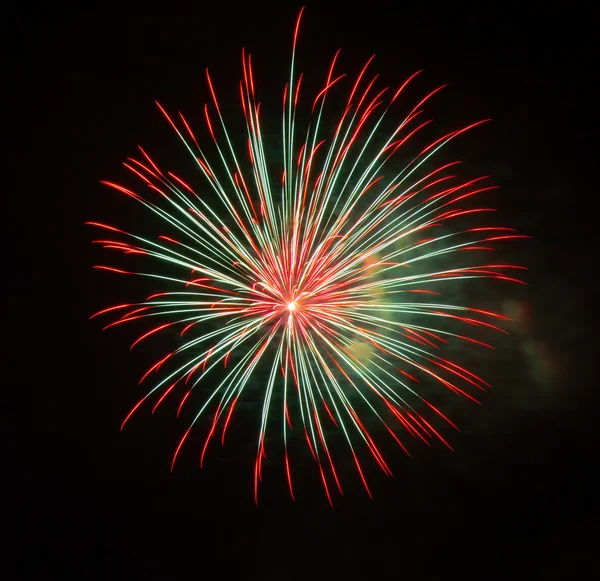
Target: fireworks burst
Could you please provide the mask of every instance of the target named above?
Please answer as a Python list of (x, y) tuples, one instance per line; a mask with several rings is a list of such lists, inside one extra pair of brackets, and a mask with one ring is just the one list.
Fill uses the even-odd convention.
[[(143, 182), (147, 196), (111, 182), (102, 182), (135, 199), (168, 224), (173, 232), (150, 239), (93, 221), (116, 239), (98, 240), (105, 248), (151, 257), (164, 271), (132, 272), (105, 266), (94, 267), (151, 278), (164, 290), (137, 304), (120, 304), (99, 312), (121, 315), (110, 326), (150, 317), (163, 320), (136, 340), (133, 346), (168, 328), (177, 328), (182, 340), (143, 375), (144, 382), (165, 366), (169, 369), (127, 416), (123, 425), (144, 402), (152, 401), (155, 410), (167, 397), (179, 397), (181, 411), (194, 388), (218, 368), (224, 369), (176, 448), (173, 464), (193, 426), (208, 409), (214, 413), (200, 461), (218, 428), (223, 439), (238, 402), (248, 390), (251, 378), (261, 382), (262, 412), (258, 434), (254, 480), (255, 498), (262, 475), (267, 425), (273, 418), (280, 426), (285, 452), (281, 455), (291, 495), (295, 493), (288, 441), (299, 434), (315, 459), (330, 504), (333, 486), (344, 493), (327, 434), (336, 429), (343, 435), (366, 491), (371, 494), (357, 448), (364, 447), (386, 474), (392, 475), (366, 419), (380, 425), (407, 454), (406, 439), (439, 440), (450, 447), (435, 424), (438, 420), (456, 426), (425, 398), (424, 385), (434, 384), (475, 401), (474, 393), (488, 386), (481, 378), (442, 356), (441, 346), (460, 340), (488, 346), (462, 333), (461, 326), (502, 330), (492, 322), (506, 317), (489, 311), (440, 302), (439, 291), (449, 281), (482, 278), (519, 282), (511, 273), (520, 266), (480, 263), (498, 241), (522, 237), (509, 228), (478, 226), (448, 230), (459, 216), (476, 216), (491, 209), (462, 207), (476, 195), (493, 188), (482, 178), (460, 181), (453, 173), (458, 162), (432, 167), (432, 159), (447, 144), (482, 121), (444, 135), (401, 164), (398, 157), (429, 122), (422, 120), (422, 107), (439, 89), (423, 97), (383, 138), (384, 119), (416, 74), (395, 90), (377, 88), (369, 72), (371, 58), (361, 70), (334, 126), (324, 116), (325, 102), (344, 76), (336, 73), (336, 53), (321, 91), (313, 98), (309, 123), (298, 123), (302, 76), (295, 75), (295, 54), (300, 16), (294, 34), (290, 77), (283, 94), (283, 168), (275, 173), (266, 154), (250, 56), (242, 53), (241, 103), (247, 129), (247, 151), (241, 154), (227, 130), (211, 78), (206, 72), (213, 104), (204, 106), (206, 123), (218, 155), (217, 163), (210, 162), (183, 115), (174, 118), (158, 105), (210, 186), (196, 191), (181, 178), (160, 168), (140, 146), (141, 159), (130, 158), (124, 165)], [(463, 265), (465, 255), (473, 259), (473, 265)], [(334, 129), (324, 138), (324, 126)], [(274, 186), (273, 173), (282, 176)], [(169, 276), (174, 267), (181, 274)]]

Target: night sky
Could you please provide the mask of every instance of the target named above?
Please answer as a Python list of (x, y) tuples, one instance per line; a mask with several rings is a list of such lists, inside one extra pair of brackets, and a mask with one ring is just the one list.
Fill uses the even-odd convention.
[[(440, 11), (435, 3), (373, 2), (343, 6), (307, 4), (299, 44), (299, 66), (316, 84), (323, 79), (335, 50), (342, 48), (340, 68), (355, 75), (372, 54), (384, 85), (396, 85), (416, 70), (424, 69), (413, 99), (445, 82), (449, 85), (429, 110), (444, 131), (490, 116), (493, 121), (461, 140), (457, 151), (473, 174), (491, 174), (499, 189), (490, 199), (506, 223), (533, 238), (512, 244), (506, 257), (529, 267), (526, 286), (490, 290), (489, 303), (515, 317), (510, 338), (498, 337), (494, 356), (468, 351), (465, 358), (495, 386), (477, 407), (464, 400), (447, 404), (461, 419), (462, 433), (447, 432), (454, 449), (414, 447), (412, 459), (393, 452), (394, 480), (371, 468), (373, 501), (356, 485), (331, 510), (309, 461), (294, 504), (288, 496), (281, 463), (272, 461), (258, 507), (254, 505), (251, 483), (255, 437), (252, 408), (239, 422), (238, 446), (214, 446), (202, 471), (197, 464), (204, 432), (201, 428), (172, 474), (169, 460), (184, 428), (169, 408), (153, 417), (144, 411), (121, 433), (122, 419), (143, 394), (137, 380), (162, 352), (159, 343), (131, 353), (128, 346), (140, 334), (134, 326), (106, 331), (88, 316), (106, 306), (138, 298), (149, 289), (92, 268), (92, 264), (127, 263), (92, 246), (95, 233), (83, 224), (88, 220), (152, 227), (140, 206), (99, 184), (101, 179), (137, 186), (120, 165), (141, 143), (161, 164), (187, 176), (194, 175), (185, 153), (154, 104), (154, 99), (202, 124), (202, 106), (209, 98), (203, 70), (208, 67), (227, 111), (239, 122), (237, 85), (243, 46), (253, 54), (258, 86), (276, 133), (298, 3), (247, 3), (243, 9), (227, 3), (163, 3), (154, 7), (105, 2), (74, 10), (61, 5), (23, 9), (14, 24), (20, 41), (14, 50), (19, 124), (16, 208), (6, 219), (17, 257), (30, 254), (27, 290), (9, 290), (11, 301), (29, 297), (32, 318), (16, 348), (20, 365), (5, 387), (28, 380), (33, 392), (26, 441), (32, 435), (23, 496), (17, 503), (24, 537), (16, 561), (16, 579), (312, 579), (395, 578), (564, 579), (586, 578), (599, 567), (594, 556), (599, 516), (595, 476), (598, 454), (593, 438), (596, 353), (590, 317), (598, 235), (593, 219), (598, 187), (590, 168), (597, 159), (597, 140), (592, 139), (598, 108), (590, 95), (595, 85), (591, 15), (569, 3), (567, 12), (535, 11), (499, 3), (469, 9), (454, 3)], [(34, 215), (26, 224), (9, 217)]]

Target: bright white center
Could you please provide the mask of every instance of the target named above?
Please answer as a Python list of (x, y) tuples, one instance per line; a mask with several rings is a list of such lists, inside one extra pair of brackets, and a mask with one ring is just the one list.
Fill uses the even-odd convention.
[(296, 302), (291, 302), (287, 304), (289, 311), (294, 311), (296, 307)]

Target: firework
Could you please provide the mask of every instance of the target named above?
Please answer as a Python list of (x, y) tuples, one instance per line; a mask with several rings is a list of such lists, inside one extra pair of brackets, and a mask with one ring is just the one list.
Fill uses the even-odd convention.
[[(326, 114), (326, 103), (341, 81), (334, 56), (322, 89), (302, 107), (302, 75), (296, 75), (295, 58), (300, 16), (295, 28), (289, 81), (283, 92), (282, 157), (275, 161), (266, 154), (250, 56), (242, 52), (241, 105), (248, 133), (242, 150), (227, 130), (211, 78), (207, 76), (212, 102), (204, 107), (206, 125), (214, 144), (212, 162), (182, 114), (174, 117), (158, 104), (204, 178), (200, 189), (161, 167), (140, 147), (140, 159), (130, 158), (124, 165), (141, 180), (144, 194), (111, 182), (102, 182), (134, 199), (163, 220), (170, 234), (144, 237), (93, 221), (89, 224), (108, 230), (110, 238), (97, 241), (106, 248), (152, 258), (158, 268), (145, 272), (104, 266), (94, 267), (153, 279), (157, 292), (141, 303), (115, 305), (96, 314), (119, 315), (108, 327), (137, 320), (157, 321), (132, 346), (174, 327), (182, 339), (146, 372), (140, 381), (158, 380), (127, 416), (123, 424), (146, 402), (156, 408), (167, 398), (180, 398), (178, 414), (191, 400), (190, 394), (202, 384), (209, 390), (175, 450), (174, 461), (195, 424), (206, 414), (213, 414), (200, 462), (217, 432), (224, 438), (238, 402), (246, 396), (252, 382), (260, 382), (262, 405), (254, 473), (255, 497), (262, 477), (267, 428), (282, 432), (282, 462), (292, 498), (294, 494), (293, 464), (290, 460), (290, 438), (302, 438), (315, 460), (330, 504), (334, 487), (344, 494), (329, 436), (334, 429), (342, 436), (367, 493), (371, 494), (361, 459), (365, 450), (387, 475), (392, 473), (375, 439), (386, 433), (408, 454), (407, 440), (438, 440), (449, 446), (437, 423), (455, 424), (425, 398), (433, 385), (477, 402), (475, 394), (489, 384), (444, 356), (441, 347), (451, 342), (485, 343), (466, 335), (462, 327), (502, 330), (493, 323), (506, 317), (490, 311), (442, 302), (440, 293), (450, 281), (483, 278), (519, 282), (511, 273), (522, 267), (485, 261), (499, 241), (523, 237), (508, 228), (475, 224), (452, 228), (491, 209), (466, 207), (473, 197), (494, 188), (483, 178), (460, 180), (454, 175), (458, 161), (432, 166), (440, 149), (482, 121), (441, 136), (406, 160), (407, 148), (430, 122), (423, 119), (422, 106), (440, 90), (430, 92), (384, 134), (387, 120), (416, 73), (395, 89), (377, 89), (370, 59), (355, 78), (333, 124)], [(309, 110), (308, 122), (298, 121)]]

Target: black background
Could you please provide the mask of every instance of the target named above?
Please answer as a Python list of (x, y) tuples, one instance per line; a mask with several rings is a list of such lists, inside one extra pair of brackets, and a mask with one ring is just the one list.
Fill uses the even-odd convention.
[[(139, 208), (99, 185), (101, 179), (120, 181), (120, 163), (142, 143), (166, 166), (186, 167), (177, 142), (154, 106), (154, 99), (201, 122), (201, 107), (207, 100), (204, 67), (235, 104), (242, 45), (253, 53), (259, 85), (277, 116), (298, 5), (174, 3), (152, 5), (98, 3), (76, 8), (58, 4), (23, 9), (15, 21), (18, 136), (16, 209), (7, 225), (19, 264), (31, 261), (31, 271), (7, 290), (12, 298), (32, 297), (26, 311), (34, 315), (16, 349), (24, 362), (8, 383), (29, 379), (33, 394), (27, 478), (17, 506), (25, 535), (16, 559), (17, 577), (38, 579), (203, 578), (298, 579), (445, 577), (572, 579), (598, 569), (593, 553), (598, 515), (594, 478), (598, 454), (593, 444), (594, 338), (591, 330), (594, 265), (596, 186), (591, 170), (597, 148), (592, 137), (598, 107), (590, 96), (595, 84), (591, 14), (571, 3), (562, 13), (501, 3), (478, 6), (372, 2), (352, 5), (315, 4), (307, 6), (300, 36), (300, 69), (323, 76), (336, 48), (342, 48), (342, 69), (355, 71), (373, 52), (384, 83), (395, 85), (415, 70), (424, 69), (423, 91), (448, 82), (447, 93), (433, 105), (434, 115), (453, 127), (489, 116), (494, 121), (464, 143), (464, 154), (480, 173), (491, 172), (502, 190), (497, 202), (507, 222), (533, 237), (521, 245), (519, 259), (530, 267), (527, 289), (515, 291), (532, 316), (527, 328), (498, 354), (493, 390), (452, 442), (457, 451), (421, 450), (397, 462), (394, 481), (374, 473), (374, 501), (357, 490), (329, 507), (316, 478), (307, 477), (302, 496), (293, 504), (283, 486), (267, 488), (257, 508), (252, 501), (251, 452), (216, 448), (206, 468), (199, 470), (193, 449), (172, 474), (169, 461), (181, 427), (168, 415), (143, 415), (121, 434), (117, 428), (139, 396), (137, 381), (153, 354), (128, 353), (134, 330), (102, 331), (88, 315), (133, 293), (126, 283), (90, 268), (100, 260), (85, 220), (135, 221)], [(525, 337), (536, 345), (533, 355), (519, 348)], [(546, 370), (540, 380), (530, 365)], [(281, 466), (270, 468), (277, 481)]]

